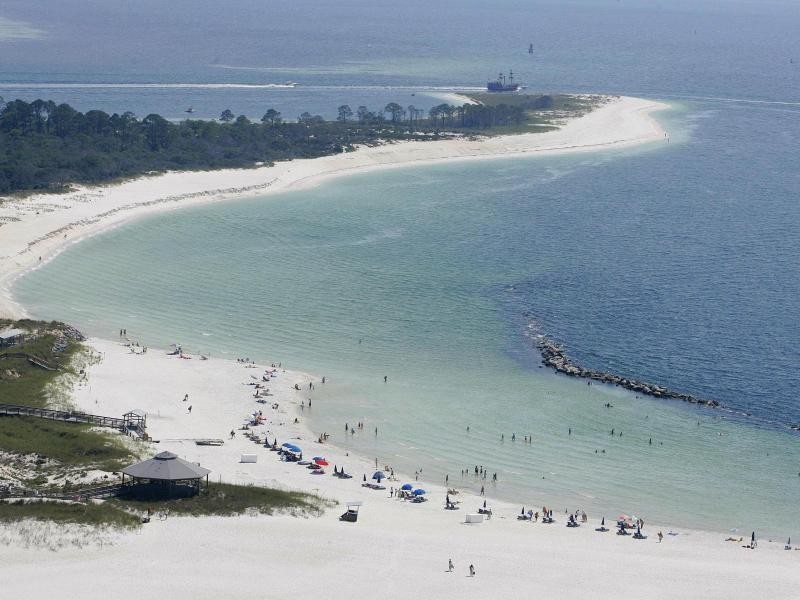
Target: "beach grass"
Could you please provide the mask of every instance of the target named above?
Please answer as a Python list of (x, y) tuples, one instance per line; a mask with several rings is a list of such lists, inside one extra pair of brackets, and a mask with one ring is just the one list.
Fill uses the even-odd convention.
[(34, 417), (0, 416), (0, 449), (15, 454), (36, 454), (42, 459), (52, 459), (63, 465), (73, 467), (92, 467), (107, 471), (117, 471), (130, 461), (132, 454), (126, 447), (119, 435), (111, 435), (93, 430), (91, 425), (46, 420)]
[(333, 502), (312, 494), (251, 485), (240, 485), (210, 482), (207, 487), (203, 487), (198, 495), (187, 498), (160, 500), (119, 499), (111, 501), (122, 507), (142, 511), (149, 508), (156, 512), (167, 513), (171, 515), (198, 516), (233, 516), (245, 514), (260, 514), (289, 513), (296, 516), (320, 516), (326, 507), (333, 506)]
[[(94, 468), (107, 471), (117, 471), (134, 457), (118, 435), (97, 431), (91, 425), (48, 420), (36, 417), (0, 416), (0, 451), (19, 456), (33, 455), (34, 461), (26, 467), (29, 483), (44, 484), (49, 476), (65, 470)], [(73, 329), (63, 323), (26, 320), (0, 320), (0, 328), (10, 326), (28, 331), (24, 343), (0, 350), (0, 371), (0, 398), (3, 403), (36, 407), (46, 407), (54, 402), (60, 402), (60, 396), (69, 396), (72, 384), (69, 377), (75, 375), (76, 370), (72, 365), (85, 349), (75, 337)], [(12, 356), (16, 354), (33, 356), (57, 370), (49, 370), (31, 363), (26, 357)]]
[(93, 503), (72, 503), (56, 501), (28, 500), (0, 501), (0, 523), (14, 523), (24, 519), (33, 519), (39, 521), (49, 521), (59, 523), (71, 523), (95, 526), (108, 526), (128, 528), (133, 528), (139, 526), (140, 518), (109, 502)]
[[(22, 344), (11, 347), (0, 349), (0, 397), (3, 403), (37, 407), (46, 407), (48, 400), (47, 389), (60, 374), (73, 372), (69, 365), (72, 358), (82, 347), (80, 343), (74, 340), (58, 336), (57, 333), (65, 328), (64, 324), (56, 322), (51, 323), (25, 320), (16, 321), (0, 320), (0, 329), (10, 326), (32, 331), (44, 331), (36, 337), (31, 336)], [(33, 356), (60, 369), (54, 372), (32, 364), (24, 357), (10, 356), (14, 354), (24, 354)], [(57, 343), (62, 339), (66, 345), (62, 350), (55, 350)]]

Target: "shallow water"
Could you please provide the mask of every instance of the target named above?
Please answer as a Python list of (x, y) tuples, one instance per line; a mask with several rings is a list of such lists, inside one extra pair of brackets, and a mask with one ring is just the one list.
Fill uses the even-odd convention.
[[(16, 295), (37, 316), (65, 319), (106, 338), (123, 326), (155, 347), (175, 341), (215, 354), (279, 360), (330, 379), (315, 391), (312, 424), (342, 444), (434, 481), (481, 463), (501, 479), (489, 492), (530, 504), (580, 506), (593, 513), (642, 513), (649, 521), (800, 536), (794, 508), (800, 489), (798, 437), (785, 427), (800, 420), (796, 395), (800, 304), (800, 169), (794, 148), (800, 133), (800, 57), (793, 56), (800, 13), (795, 2), (669, 3), (588, 1), (406, 4), (409, 13), (424, 14), (413, 29), (365, 2), (309, 3), (315, 19), (297, 19), (296, 2), (238, 3), (223, 14), (212, 4), (146, 2), (87, 8), (54, 1), (44, 24), (38, 4), (10, 2), (3, 15), (43, 27), (41, 38), (3, 44), (0, 96), (31, 99), (44, 96), (80, 107), (181, 117), (189, 105), (205, 118), (227, 109), (256, 118), (271, 106), (290, 117), (305, 110), (334, 117), (337, 105), (434, 104), (439, 88), (474, 87), (509, 66), (533, 89), (637, 94), (680, 102), (664, 119), (672, 142), (632, 152), (457, 164), (349, 177), (307, 191), (159, 215), (88, 240), (18, 283)], [(738, 412), (715, 411), (644, 398), (547, 373), (525, 335), (525, 312), (533, 313), (539, 327), (564, 345), (577, 362), (721, 401)], [(345, 439), (343, 423), (366, 419), (367, 432)], [(510, 441), (511, 433), (534, 435), (532, 446)], [(278, 84), (296, 80), (298, 87), (242, 87)], [(107, 27), (109, 22), (128, 23), (130, 31)]]
[[(749, 405), (748, 394), (758, 399), (761, 382), (732, 376), (747, 363), (719, 361), (711, 371), (699, 360), (709, 349), (695, 332), (708, 318), (708, 295), (672, 293), (725, 275), (732, 265), (702, 259), (697, 273), (683, 270), (684, 253), (662, 251), (705, 242), (708, 231), (687, 232), (680, 206), (685, 196), (661, 193), (657, 201), (636, 189), (653, 189), (654, 172), (666, 162), (685, 161), (701, 132), (687, 128), (692, 109), (670, 117), (685, 141), (627, 153), (458, 164), (353, 176), (310, 190), (159, 215), (88, 240), (19, 282), (16, 297), (34, 313), (80, 324), (92, 334), (108, 336), (122, 327), (153, 346), (178, 341), (193, 350), (278, 361), (328, 377), (313, 393), (312, 426), (333, 434), (333, 441), (410, 473), (421, 468), (424, 479), (481, 486), (472, 476), (460, 482), (460, 469), (484, 464), (500, 481), (489, 493), (531, 504), (579, 506), (594, 513), (645, 513), (649, 520), (718, 529), (738, 527), (783, 533), (784, 524), (794, 522), (794, 500), (799, 488), (797, 436), (771, 423), (777, 410), (796, 411), (791, 395), (767, 409)], [(568, 379), (537, 368), (538, 358), (525, 334), (524, 310), (534, 310), (543, 326), (590, 363), (715, 397), (764, 417), (744, 422), (730, 413), (633, 396), (620, 390)], [(733, 322), (764, 305), (745, 294), (729, 300), (734, 308), (716, 318)], [(345, 437), (343, 424), (365, 420), (365, 432)], [(511, 442), (511, 434), (532, 435), (535, 443)], [(706, 204), (707, 218), (715, 223), (717, 207)], [(626, 338), (618, 329), (638, 325), (640, 329)], [(744, 255), (735, 263), (742, 272), (751, 268)], [(782, 306), (765, 316), (782, 322)], [(788, 341), (775, 342), (772, 352), (781, 353)], [(765, 240), (762, 252), (769, 252), (775, 241)], [(736, 397), (724, 397), (726, 389), (738, 389)], [(741, 321), (739, 332), (756, 325)]]

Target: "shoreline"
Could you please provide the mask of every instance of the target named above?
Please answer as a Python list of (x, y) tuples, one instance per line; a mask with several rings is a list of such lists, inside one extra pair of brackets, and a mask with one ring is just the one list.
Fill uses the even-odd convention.
[(441, 164), (450, 162), (550, 155), (620, 149), (665, 140), (667, 134), (651, 114), (670, 106), (660, 102), (629, 97), (611, 97), (610, 101), (586, 115), (572, 119), (556, 131), (484, 138), (477, 140), (464, 138), (425, 142), (404, 142), (360, 149), (353, 152), (312, 159), (299, 159), (251, 169), (228, 169), (216, 171), (171, 172), (154, 176), (144, 176), (116, 184), (77, 187), (72, 191), (60, 194), (36, 194), (23, 198), (0, 198), (0, 318), (22, 318), (28, 316), (23, 307), (14, 301), (12, 291), (15, 280), (51, 259), (70, 245), (143, 216), (184, 207), (310, 188), (337, 177), (383, 169)]
[[(322, 581), (330, 598), (361, 598), (374, 578), (394, 587), (378, 591), (391, 598), (406, 596), (405, 578), (422, 579), (425, 592), (436, 598), (458, 598), (479, 593), (515, 598), (537, 592), (564, 597), (585, 597), (588, 584), (595, 598), (608, 599), (632, 596), (726, 598), (756, 594), (789, 599), (800, 583), (794, 569), (799, 552), (783, 552), (783, 540), (762, 544), (757, 552), (744, 552), (740, 543), (721, 543), (724, 533), (680, 528), (657, 543), (658, 524), (647, 523), (643, 542), (613, 535), (614, 514), (607, 515), (611, 533), (595, 533), (601, 514), (589, 514), (589, 523), (577, 529), (565, 529), (563, 507), (553, 510), (558, 523), (547, 525), (517, 521), (520, 505), (490, 498), (494, 519), (476, 526), (463, 525), (465, 513), (473, 513), (484, 499), (468, 490), (460, 491), (461, 511), (443, 511), (445, 486), (424, 482), (430, 501), (416, 505), (389, 498), (387, 489), (415, 479), (408, 477), (385, 483), (387, 490), (375, 491), (360, 486), (362, 472), (369, 479), (375, 464), (330, 442), (319, 444), (305, 421), (308, 382), (319, 382), (312, 374), (286, 370), (271, 385), (274, 396), (262, 405), (253, 400), (250, 375), (264, 372), (229, 359), (180, 360), (152, 347), (145, 355), (134, 354), (118, 342), (93, 338), (86, 344), (103, 354), (103, 361), (88, 368), (88, 380), (73, 391), (75, 406), (88, 412), (113, 415), (139, 408), (152, 415), (148, 428), (158, 440), (153, 451), (169, 450), (212, 469), (212, 476), (233, 483), (253, 483), (314, 492), (340, 502), (364, 500), (358, 524), (339, 523), (341, 504), (317, 518), (303, 519), (289, 516), (176, 518), (148, 523), (138, 533), (117, 536), (110, 545), (49, 551), (0, 546), (0, 556), (10, 572), (8, 593), (48, 596), (55, 591), (88, 598), (103, 598), (112, 584), (122, 599), (153, 593), (200, 598), (243, 597), (266, 585), (271, 594), (317, 595)], [(16, 247), (0, 237), (0, 314), (24, 308), (10, 304), (11, 283), (72, 244), (147, 214), (205, 203), (309, 187), (353, 172), (459, 160), (500, 158), (537, 152), (592, 151), (596, 146), (419, 159), (401, 144), (362, 151), (379, 162), (354, 166), (345, 162), (356, 153), (221, 174), (227, 185), (207, 188), (219, 173), (176, 173), (67, 194), (75, 202), (36, 219), (28, 212), (16, 232), (36, 233), (18, 254), (7, 254)], [(239, 430), (220, 447), (196, 446), (195, 438), (227, 438), (227, 431), (257, 409), (263, 410), (268, 423), (258, 429), (280, 442), (295, 440), (309, 456), (319, 454), (353, 474), (352, 481), (313, 475), (296, 464), (279, 462), (276, 455), (246, 439)], [(240, 576), (256, 560), (267, 573), (280, 572), (267, 583)], [(118, 582), (133, 583), (132, 564), (146, 567), (149, 577), (121, 588)], [(637, 577), (634, 594), (629, 577), (618, 577), (620, 564)], [(71, 200), (44, 196), (35, 207)], [(240, 463), (242, 453), (257, 453), (258, 463)], [(456, 574), (445, 573), (448, 557), (456, 562)], [(478, 577), (465, 577), (464, 570), (474, 562)], [(448, 145), (489, 143), (453, 139)], [(658, 137), (614, 147), (663, 139), (663, 129)], [(190, 394), (191, 414), (181, 399)], [(161, 189), (147, 196), (150, 182)], [(329, 160), (339, 167), (320, 171)], [(281, 179), (267, 177), (282, 167)], [(0, 227), (0, 234), (6, 234), (13, 223)], [(397, 152), (407, 160), (394, 164)], [(50, 577), (36, 577), (44, 567)]]
[[(611, 533), (596, 533), (601, 515), (593, 514), (580, 528), (566, 529), (563, 508), (554, 509), (555, 525), (518, 521), (519, 505), (489, 498), (494, 518), (478, 525), (464, 525), (465, 514), (475, 512), (484, 498), (465, 490), (450, 498), (460, 502), (460, 510), (443, 511), (445, 486), (401, 477), (384, 483), (386, 491), (361, 487), (362, 472), (369, 480), (375, 464), (327, 442), (320, 444), (305, 423), (308, 382), (325, 385), (307, 373), (281, 370), (269, 384), (272, 395), (266, 404), (256, 404), (249, 383), (265, 369), (227, 359), (183, 360), (151, 347), (146, 354), (135, 354), (120, 342), (91, 338), (86, 344), (102, 355), (102, 361), (87, 368), (87, 378), (72, 393), (77, 408), (102, 414), (120, 414), (135, 407), (148, 411), (148, 429), (158, 441), (152, 453), (168, 450), (213, 470), (210, 477), (232, 483), (266, 485), (312, 492), (341, 503), (317, 518), (297, 518), (290, 515), (153, 519), (136, 533), (115, 534), (110, 540), (55, 552), (38, 548), (0, 547), (0, 557), (11, 574), (8, 592), (68, 590), (86, 598), (103, 598), (107, 586), (130, 578), (131, 564), (146, 565), (151, 576), (137, 585), (117, 588), (121, 599), (165, 589), (202, 598), (251, 596), (253, 581), (233, 575), (254, 560), (283, 575), (269, 578), (272, 593), (291, 591), (302, 597), (316, 593), (321, 579), (331, 586), (330, 598), (360, 598), (352, 582), (371, 576), (402, 586), (403, 575), (424, 578), (424, 587), (436, 598), (461, 598), (477, 585), (483, 593), (511, 598), (528, 597), (531, 589), (566, 597), (585, 597), (586, 585), (592, 585), (594, 598), (609, 599), (629, 596), (629, 581), (619, 581), (619, 564), (636, 574), (636, 596), (726, 598), (757, 592), (777, 598), (791, 598), (799, 581), (794, 568), (799, 552), (784, 552), (782, 542), (762, 542), (757, 551), (743, 551), (740, 543), (722, 542), (723, 533), (663, 528), (664, 542), (656, 541), (659, 525), (647, 523), (642, 542), (614, 535), (613, 516), (607, 514)], [(267, 423), (251, 428), (259, 435), (300, 444), (306, 456), (322, 455), (331, 463), (326, 475), (316, 476), (295, 463), (281, 462), (276, 454), (248, 440), (237, 427), (254, 410), (263, 410)], [(427, 490), (428, 503), (413, 504), (390, 497), (388, 491), (408, 481)], [(337, 521), (347, 501), (364, 502), (356, 525)], [(330, 476), (333, 465), (344, 466), (354, 479), (344, 480)], [(197, 446), (196, 438), (225, 438), (223, 446)], [(257, 454), (257, 463), (241, 463), (238, 457), (245, 453)], [(579, 565), (580, 577), (564, 577), (569, 565)], [(478, 575), (474, 580), (465, 576), (467, 565), (475, 563)], [(45, 581), (31, 576), (43, 568), (51, 575)], [(178, 577), (173, 590), (171, 573), (191, 573), (191, 578)], [(456, 563), (456, 574), (446, 573), (448, 557)], [(189, 413), (182, 397), (186, 392), (194, 409)], [(392, 599), (407, 591), (381, 591)], [(97, 584), (90, 589), (80, 586), (89, 577)], [(227, 431), (236, 426), (236, 437), (228, 440)], [(187, 550), (175, 553), (176, 541)]]

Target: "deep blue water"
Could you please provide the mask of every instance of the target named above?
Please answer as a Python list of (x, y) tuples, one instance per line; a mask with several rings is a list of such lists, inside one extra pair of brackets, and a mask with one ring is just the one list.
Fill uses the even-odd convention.
[[(136, 223), (80, 245), (18, 284), (17, 294), (34, 315), (63, 318), (99, 335), (126, 326), (156, 347), (179, 339), (201, 350), (279, 357), (297, 367), (335, 375), (317, 408), (320, 430), (339, 431), (341, 422), (365, 416), (380, 422), (384, 438), (343, 442), (368, 455), (389, 454), (407, 469), (426, 461), (426, 474), (485, 457), (484, 449), (510, 427), (529, 426), (542, 444), (531, 459), (507, 447), (492, 451), (518, 493), (530, 490), (619, 508), (632, 501), (670, 520), (692, 506), (700, 525), (724, 527), (754, 519), (795, 523), (797, 435), (786, 432), (786, 423), (800, 422), (797, 365), (800, 360), (800, 166), (795, 144), (800, 135), (800, 9), (796, 2), (565, 2), (425, 3), (415, 0), (389, 9), (366, 2), (293, 2), (169, 3), (47, 2), (47, 20), (38, 4), (5, 2), (0, 15), (43, 30), (39, 39), (0, 41), (0, 96), (50, 97), (87, 108), (180, 116), (187, 105), (209, 118), (227, 108), (256, 118), (272, 105), (289, 117), (305, 110), (332, 116), (338, 104), (434, 103), (424, 90), (474, 87), (509, 66), (534, 90), (626, 93), (674, 101), (674, 109), (661, 117), (673, 140), (641, 151), (451, 165), (360, 176), (279, 198), (194, 209)], [(591, 390), (542, 373), (524, 332), (526, 311), (583, 365), (669, 386), (749, 412), (756, 429), (725, 421), (728, 414), (628, 397), (617, 390)], [(624, 422), (627, 437), (614, 448), (616, 463), (596, 469), (591, 449), (607, 443), (607, 429)], [(271, 84), (296, 81), (297, 88), (181, 87), (175, 84)], [(663, 455), (642, 453), (645, 430), (666, 442)], [(375, 386), (379, 373), (402, 368), (399, 387)], [(464, 422), (481, 423), (480, 449), (462, 436)], [(165, 84), (154, 87), (73, 87), (77, 84)], [(568, 422), (581, 431), (569, 446), (560, 434)], [(598, 406), (612, 396), (617, 408), (612, 417)], [(725, 492), (735, 480), (741, 498)], [(538, 466), (552, 470), (542, 482)]]
[[(564, 343), (576, 360), (590, 366), (654, 381), (731, 404), (770, 421), (800, 421), (800, 405), (792, 392), (800, 382), (791, 367), (798, 363), (798, 208), (800, 165), (794, 147), (800, 133), (800, 52), (797, 45), (800, 11), (796, 2), (674, 2), (657, 4), (641, 1), (429, 3), (412, 0), (396, 11), (367, 2), (229, 2), (141, 2), (118, 5), (101, 2), (10, 2), (0, 8), (0, 16), (39, 31), (20, 39), (0, 38), (0, 96), (49, 97), (87, 109), (156, 111), (178, 119), (186, 106), (195, 106), (199, 117), (213, 117), (226, 107), (256, 118), (272, 105), (289, 117), (304, 110), (332, 115), (341, 102), (379, 107), (392, 100), (427, 107), (441, 100), (420, 90), (479, 86), (497, 71), (512, 68), (531, 89), (613, 92), (682, 99), (684, 140), (657, 155), (606, 162), (545, 184), (496, 182), (498, 193), (513, 193), (515, 200), (536, 199), (539, 243), (560, 245), (567, 262), (531, 280), (510, 281), (517, 294), (499, 301), (512, 319), (525, 309), (534, 313), (545, 331)], [(292, 80), (298, 88), (211, 87), (221, 84), (272, 85)], [(173, 87), (182, 84), (212, 84), (206, 87)], [(145, 82), (155, 87), (124, 87)]]

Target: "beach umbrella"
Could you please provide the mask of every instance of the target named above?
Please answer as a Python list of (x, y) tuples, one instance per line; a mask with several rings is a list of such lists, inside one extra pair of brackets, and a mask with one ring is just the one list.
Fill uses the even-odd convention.
[(409, 483), (406, 483), (402, 485), (400, 489), (404, 491), (410, 491), (413, 489), (413, 485)]
[(421, 496), (426, 494), (426, 491), (423, 489), (419, 488), (413, 491), (413, 495), (417, 496)]
[(376, 480), (379, 482), (384, 478), (386, 477), (385, 473), (382, 471), (377, 471), (372, 475), (372, 479)]

